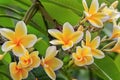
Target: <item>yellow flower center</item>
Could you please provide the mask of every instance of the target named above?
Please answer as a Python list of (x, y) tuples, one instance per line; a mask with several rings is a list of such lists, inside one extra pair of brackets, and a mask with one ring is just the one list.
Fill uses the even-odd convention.
[(63, 38), (64, 45), (65, 45), (69, 44), (70, 40), (66, 38)]
[(15, 69), (17, 73), (21, 73), (22, 72), (22, 68), (21, 68), (17, 66), (16, 65)]
[(15, 44), (17, 45), (15, 46), (20, 46), (21, 42), (21, 39), (16, 39), (12, 42)]

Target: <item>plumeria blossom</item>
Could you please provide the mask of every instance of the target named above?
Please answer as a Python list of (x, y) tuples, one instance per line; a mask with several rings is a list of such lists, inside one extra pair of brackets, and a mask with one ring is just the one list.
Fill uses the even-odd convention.
[(94, 57), (99, 59), (104, 57), (105, 56), (103, 52), (101, 50), (97, 49), (99, 47), (100, 43), (100, 37), (99, 36), (95, 37), (91, 42), (91, 35), (89, 31), (86, 31), (86, 42), (82, 41), (82, 45), (83, 47), (87, 46), (91, 48), (91, 52)]
[(88, 4), (87, 6), (86, 0), (82, 0), (82, 3), (85, 11), (84, 11), (86, 18), (85, 19), (89, 21), (92, 25), (98, 28), (102, 28), (103, 26), (103, 21), (101, 20), (106, 19), (107, 15), (105, 13), (99, 12), (99, 5), (98, 0), (92, 0), (92, 2), (89, 9), (88, 8)]
[(12, 62), (12, 64), (11, 62), (9, 67), (10, 71), (10, 74), (13, 80), (20, 80), (24, 79), (28, 77), (28, 71), (24, 68), (20, 65), (22, 64), (17, 64), (16, 62)]
[(56, 56), (58, 51), (57, 51), (55, 46), (51, 46), (49, 47), (48, 48), (46, 52), (45, 58), (42, 58), (42, 63), (41, 64), (43, 67), (48, 76), (53, 80), (57, 79), (56, 78), (55, 72), (53, 72), (61, 68), (63, 64), (63, 62), (59, 59), (54, 56)]
[(119, 37), (117, 42), (113, 48), (111, 49), (106, 49), (103, 51), (108, 51), (120, 53), (120, 37)]
[(74, 31), (73, 27), (72, 26), (72, 25), (67, 22), (66, 23), (65, 22), (63, 26), (63, 30), (61, 33), (59, 30), (55, 29), (50, 29), (48, 30), (49, 34), (50, 34), (57, 39), (50, 41), (51, 44), (58, 45), (62, 45), (62, 49), (64, 50), (68, 50), (69, 48), (73, 47), (73, 45), (78, 43), (82, 38), (83, 36), (83, 32), (81, 31)]
[(31, 47), (36, 43), (37, 39), (38, 38), (34, 35), (32, 34), (28, 34), (27, 36), (27, 29), (25, 23), (23, 21), (19, 21), (19, 23), (18, 21), (15, 28), (15, 32), (9, 29), (3, 28), (0, 29), (0, 33), (6, 38), (10, 41), (6, 41), (2, 46), (2, 50), (5, 52), (10, 51), (12, 48), (13, 53), (17, 56), (21, 56), (25, 53), (26, 49), (26, 48), (30, 48)]
[(111, 23), (113, 20), (117, 20), (120, 16), (120, 12), (118, 12), (118, 10), (116, 8), (118, 4), (118, 1), (113, 2), (110, 6), (111, 7), (107, 7), (106, 5), (108, 4), (103, 3), (102, 2), (101, 7), (105, 6), (101, 11), (104, 13), (106, 13), (109, 17), (108, 21), (109, 20)]
[(120, 37), (120, 22), (117, 26), (116, 23), (117, 22), (114, 22), (112, 35), (111, 35), (110, 39), (116, 38)]
[(91, 53), (91, 49), (88, 47), (81, 48), (79, 45), (76, 49), (76, 53), (73, 53), (72, 55), (74, 62), (77, 66), (83, 66), (92, 64), (94, 61), (93, 57)]
[(22, 56), (19, 58), (19, 62), (22, 66), (22, 67), (27, 69), (29, 71), (33, 69), (34, 68), (38, 67), (40, 64), (40, 59), (38, 55), (38, 51), (33, 51), (35, 52), (31, 52), (30, 54), (27, 52)]

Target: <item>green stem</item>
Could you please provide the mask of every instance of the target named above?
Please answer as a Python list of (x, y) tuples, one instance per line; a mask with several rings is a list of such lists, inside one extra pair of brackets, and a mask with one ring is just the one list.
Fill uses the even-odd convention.
[(105, 50), (104, 49), (112, 46), (115, 45), (116, 41), (113, 41), (103, 47), (101, 50)]
[(30, 7), (26, 13), (23, 19), (23, 20), (26, 24), (30, 21), (37, 11), (38, 10), (38, 6), (37, 2), (34, 2)]
[[(44, 17), (44, 20), (48, 21), (56, 27), (61, 26), (56, 20), (51, 17), (45, 9), (44, 7), (39, 0), (35, 0), (38, 1), (39, 5), (39, 10)], [(47, 27), (47, 29), (48, 29), (48, 28)]]

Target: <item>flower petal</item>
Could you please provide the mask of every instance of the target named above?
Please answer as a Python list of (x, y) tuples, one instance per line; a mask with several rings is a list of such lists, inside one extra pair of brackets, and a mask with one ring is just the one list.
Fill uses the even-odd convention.
[(11, 31), (13, 30), (3, 28), (1, 30), (0, 28), (0, 32), (2, 35), (3, 36), (8, 39), (11, 40), (15, 39), (14, 38), (15, 32)]
[(82, 48), (82, 53), (80, 54), (84, 57), (85, 56), (92, 56), (91, 49), (89, 47), (85, 46), (86, 47)]
[(90, 14), (94, 14), (98, 11), (99, 7), (99, 5), (98, 0), (92, 0), (92, 1), (89, 11)]
[(27, 34), (27, 30), (26, 25), (23, 21), (18, 21), (16, 25), (15, 32), (15, 36), (18, 37), (22, 37)]
[(15, 68), (16, 68), (17, 65), (16, 62), (12, 62), (12, 64), (11, 62), (9, 67), (10, 71), (10, 74), (13, 80), (21, 80), (22, 79), (22, 75), (18, 74), (15, 73), (17, 73)]
[(39, 56), (37, 55), (39, 54), (38, 51), (35, 51), (31, 53), (30, 56), (32, 60), (32, 64), (30, 66), (33, 68), (35, 68), (39, 66), (41, 61), (40, 60)]
[(79, 61), (80, 60), (76, 60), (74, 61), (77, 66), (83, 66), (92, 64), (94, 61), (93, 57), (91, 56), (86, 56), (83, 60)]
[(22, 79), (26, 79), (28, 76), (28, 71), (24, 69), (22, 71)]
[(102, 28), (103, 27), (103, 23), (100, 19), (94, 18), (92, 18), (88, 20), (92, 25), (98, 28)]
[(81, 54), (82, 52), (82, 48), (79, 46), (77, 46), (76, 51), (77, 54)]
[(44, 69), (48, 76), (53, 80), (57, 79), (56, 78), (56, 75), (54, 71), (49, 67), (44, 67)]
[(120, 38), (118, 38), (118, 40), (114, 47), (109, 51), (111, 51), (115, 52), (120, 53)]
[(101, 12), (97, 12), (94, 16), (94, 18), (96, 18), (102, 21), (103, 22), (107, 21), (108, 19), (109, 21), (110, 16), (108, 16), (108, 14), (104, 12), (105, 13)]
[(114, 26), (113, 28), (112, 37), (111, 35), (110, 39), (115, 38), (116, 38), (120, 37), (120, 27), (118, 26)]
[(115, 1), (111, 4), (110, 8), (116, 8), (119, 2), (117, 1)]
[(66, 36), (67, 36), (73, 33), (74, 31), (73, 27), (70, 23), (66, 22), (65, 24), (64, 22), (63, 29), (63, 35)]
[(71, 40), (67, 45), (63, 45), (62, 48), (63, 50), (67, 50), (71, 48), (72, 46), (73, 48), (73, 42)]
[(61, 68), (63, 64), (63, 62), (59, 59), (57, 58), (53, 58), (47, 61), (44, 62), (55, 71)]
[(31, 34), (30, 34), (28, 35), (27, 35), (23, 37), (21, 42), (22, 44), (25, 48), (29, 48), (33, 46), (36, 42), (37, 41), (37, 37), (35, 35)]
[(87, 13), (88, 11), (88, 7), (86, 1), (87, 0), (82, 0), (82, 3), (84, 8)]
[(56, 29), (49, 29), (48, 32), (50, 35), (60, 40), (62, 40), (62, 33)]
[(73, 43), (77, 43), (80, 42), (83, 37), (83, 32), (79, 31), (76, 32), (75, 32), (70, 36), (70, 40), (74, 41), (73, 42)]
[(100, 37), (98, 36), (94, 38), (91, 42), (91, 48), (98, 48), (100, 44)]
[(59, 40), (53, 40), (49, 42), (52, 44), (55, 45), (65, 44), (61, 41)]
[(94, 57), (100, 59), (105, 57), (104, 53), (100, 50), (96, 49), (92, 49), (92, 53)]
[(2, 51), (6, 52), (9, 51), (14, 47), (15, 47), (15, 43), (14, 45), (12, 41), (9, 41), (5, 42), (2, 46)]
[(25, 54), (26, 50), (23, 45), (19, 45), (21, 46), (15, 46), (12, 50), (14, 54), (15, 55), (19, 57)]
[(86, 31), (86, 46), (89, 46), (91, 39), (91, 35), (89, 31)]
[(58, 51), (56, 50), (56, 46), (51, 46), (47, 48), (46, 52), (45, 59), (51, 59), (56, 56), (56, 55)]

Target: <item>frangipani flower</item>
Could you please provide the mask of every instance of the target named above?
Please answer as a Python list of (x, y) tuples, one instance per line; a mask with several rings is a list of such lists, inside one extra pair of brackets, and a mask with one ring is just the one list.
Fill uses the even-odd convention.
[(25, 23), (23, 21), (19, 21), (16, 25), (15, 32), (11, 30), (4, 28), (0, 29), (0, 33), (10, 41), (5, 42), (2, 46), (2, 50), (5, 52), (10, 51), (12, 48), (13, 53), (17, 56), (21, 56), (25, 53), (26, 49), (26, 48), (30, 48), (31, 47), (36, 43), (37, 39), (37, 38), (35, 35), (31, 34), (27, 35), (27, 29)]
[(69, 48), (73, 47), (73, 45), (77, 43), (81, 40), (83, 36), (83, 32), (79, 31), (77, 31), (75, 32), (72, 26), (72, 25), (67, 22), (65, 23), (64, 23), (63, 27), (63, 31), (61, 32), (56, 29), (50, 29), (48, 30), (49, 34), (51, 34), (53, 37), (58, 38), (49, 42), (52, 44), (57, 45), (62, 45), (62, 49), (64, 50), (68, 50)]
[(52, 46), (48, 47), (48, 48), (46, 52), (45, 58), (43, 59), (42, 57), (42, 63), (41, 64), (43, 67), (48, 76), (53, 80), (57, 79), (56, 78), (55, 72), (53, 72), (61, 68), (63, 64), (63, 62), (59, 59), (54, 56), (56, 56), (58, 51), (57, 51), (55, 46)]
[(93, 57), (91, 53), (91, 49), (88, 47), (81, 48), (79, 45), (76, 49), (76, 53), (73, 53), (72, 55), (74, 62), (77, 66), (83, 66), (92, 64), (94, 61)]
[(110, 38), (111, 39), (120, 37), (120, 25), (118, 25), (120, 24), (116, 25), (116, 22), (113, 26), (113, 30), (112, 35)]
[(97, 58), (103, 58), (105, 56), (103, 52), (101, 50), (97, 49), (99, 47), (100, 43), (100, 37), (99, 36), (95, 37), (91, 42), (91, 35), (89, 31), (86, 31), (86, 42), (83, 42), (82, 40), (82, 45), (83, 47), (87, 46), (87, 47), (91, 48), (91, 52), (94, 57)]
[(88, 4), (87, 6), (86, 0), (82, 0), (82, 3), (85, 10), (84, 12), (86, 17), (85, 19), (89, 21), (92, 25), (96, 27), (101, 28), (103, 27), (103, 21), (102, 20), (106, 18), (106, 14), (101, 12), (99, 12), (99, 5), (98, 0), (92, 0), (92, 2), (89, 9), (88, 8)]
[(117, 42), (113, 48), (111, 49), (105, 49), (105, 51), (108, 51), (120, 53), (120, 37), (119, 37)]
[(110, 6), (111, 7), (107, 7), (106, 5), (108, 4), (103, 3), (102, 2), (101, 7), (105, 6), (101, 11), (104, 13), (106, 13), (109, 17), (108, 21), (109, 20), (111, 23), (113, 20), (117, 20), (120, 16), (120, 12), (118, 12), (118, 10), (116, 8), (118, 4), (118, 1), (113, 2)]
[(10, 71), (10, 74), (13, 80), (20, 80), (24, 79), (28, 77), (28, 71), (24, 68), (22, 68), (21, 64), (17, 64), (16, 62), (12, 62), (12, 64), (11, 62), (9, 67)]
[(34, 68), (38, 67), (40, 64), (40, 59), (38, 55), (39, 54), (38, 51), (33, 51), (35, 52), (31, 52), (30, 55), (27, 51), (22, 57), (19, 58), (19, 62), (22, 66), (22, 67), (27, 69), (29, 71), (33, 69)]

